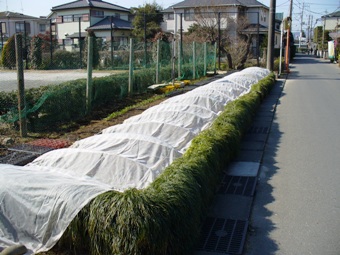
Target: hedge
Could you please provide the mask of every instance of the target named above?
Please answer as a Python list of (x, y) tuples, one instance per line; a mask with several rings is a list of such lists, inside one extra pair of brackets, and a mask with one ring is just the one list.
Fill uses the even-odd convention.
[(70, 225), (55, 249), (71, 249), (75, 251), (85, 250), (93, 255), (114, 254), (133, 254), (138, 255), (151, 254), (155, 255), (166, 254), (190, 254), (199, 238), (200, 227), (204, 220), (208, 209), (220, 180), (223, 170), (236, 154), (242, 137), (249, 127), (258, 107), (263, 99), (269, 92), (275, 81), (275, 74), (271, 74), (253, 86), (249, 93), (227, 104), (222, 114), (213, 122), (212, 126), (195, 137), (190, 147), (182, 157), (177, 159), (148, 187), (142, 190), (132, 189), (122, 192), (111, 191), (98, 196), (84, 208), (80, 212)]

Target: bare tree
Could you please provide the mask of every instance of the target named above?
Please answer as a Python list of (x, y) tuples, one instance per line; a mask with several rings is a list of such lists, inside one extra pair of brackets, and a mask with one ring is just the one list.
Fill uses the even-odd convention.
[(243, 68), (245, 63), (250, 55), (250, 49), (252, 41), (252, 36), (255, 32), (255, 28), (251, 27), (248, 20), (245, 16), (240, 16), (235, 19), (229, 19), (228, 26), (225, 32), (226, 34), (224, 44), (224, 49), (230, 56), (232, 60), (232, 64), (229, 60), (229, 68), (235, 69), (239, 69)]
[(250, 48), (252, 40), (252, 35), (256, 29), (251, 27), (246, 17), (238, 13), (224, 12), (221, 11), (221, 7), (216, 5), (210, 1), (209, 6), (199, 7), (195, 7), (193, 15), (195, 23), (188, 29), (187, 38), (197, 41), (207, 41), (213, 43), (220, 42), (219, 48), (222, 53), (226, 56), (229, 68), (232, 69), (242, 68), (244, 65), (250, 53)]

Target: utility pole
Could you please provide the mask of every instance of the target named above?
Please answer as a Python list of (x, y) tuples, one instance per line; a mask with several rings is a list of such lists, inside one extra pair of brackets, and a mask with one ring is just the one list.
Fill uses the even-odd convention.
[(289, 73), (290, 72), (289, 67), (290, 49), (290, 34), (292, 23), (292, 10), (293, 0), (290, 0), (290, 6), (289, 17), (287, 18), (287, 22), (290, 22), (290, 24), (288, 24), (287, 35), (287, 39), (285, 53), (285, 62), (287, 73)]
[(310, 31), (310, 40), (313, 41), (313, 16), (311, 15)]
[(304, 6), (304, 2), (302, 5), (301, 19), (300, 30), (299, 45), (299, 49), (301, 45), (301, 41), (303, 33), (303, 18)]
[(310, 44), (310, 25), (311, 15), (308, 16), (308, 20), (307, 35), (307, 39), (309, 46)]
[(273, 53), (274, 45), (275, 25), (276, 0), (271, 0), (270, 5), (269, 23), (268, 38), (267, 58), (267, 69), (271, 71), (273, 71), (274, 61)]

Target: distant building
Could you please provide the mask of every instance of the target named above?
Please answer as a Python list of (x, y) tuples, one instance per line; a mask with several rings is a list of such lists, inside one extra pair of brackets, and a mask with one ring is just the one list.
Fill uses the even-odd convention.
[(340, 42), (340, 11), (336, 11), (336, 12), (331, 13), (323, 16), (321, 17), (324, 22), (324, 29), (330, 31), (330, 35), (333, 39), (338, 41), (339, 44)]
[(130, 19), (130, 9), (125, 8), (117, 5), (100, 0), (78, 0), (61, 5), (52, 7), (52, 13), (48, 16), (51, 20), (51, 31), (58, 41), (58, 43), (68, 50), (76, 49), (81, 41), (85, 39), (88, 30), (93, 30), (96, 36), (102, 38), (104, 42), (113, 40), (115, 48), (127, 44), (131, 34), (132, 27)]
[[(227, 15), (230, 18), (236, 19), (242, 16), (246, 17), (249, 23), (245, 31), (254, 31), (258, 29), (261, 39), (268, 33), (269, 15), (269, 7), (268, 7), (256, 0), (216, 0), (212, 1), (200, 0), (185, 0), (169, 7), (162, 11), (164, 15), (164, 21), (161, 26), (163, 31), (171, 33), (178, 33), (182, 27), (182, 32), (187, 32), (189, 27), (196, 23), (197, 23), (195, 16), (200, 9), (204, 10), (206, 14), (211, 13), (211, 21), (217, 23), (217, 14), (222, 17)], [(281, 21), (277, 20), (275, 27), (275, 47), (278, 48), (280, 44), (280, 25)], [(257, 46), (257, 35), (253, 32), (253, 37), (252, 44), (254, 50)], [(224, 22), (219, 24), (221, 29), (226, 29), (227, 22)]]
[(0, 31), (3, 40), (5, 41), (15, 33), (25, 33), (31, 37), (40, 33), (44, 33), (49, 30), (49, 21), (44, 17), (35, 17), (27, 15), (20, 13), (6, 11), (4, 12), (0, 12), (0, 24), (1, 22)]

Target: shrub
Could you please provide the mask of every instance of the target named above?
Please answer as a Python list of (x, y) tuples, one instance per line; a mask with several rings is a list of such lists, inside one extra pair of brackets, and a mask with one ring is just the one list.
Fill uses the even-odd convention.
[(11, 69), (15, 68), (16, 66), (16, 59), (15, 40), (15, 34), (8, 39), (6, 44), (4, 46), (1, 57), (3, 67), (5, 67)]
[(75, 69), (80, 68), (80, 64), (79, 53), (77, 52), (71, 52), (64, 50), (58, 50), (53, 53), (53, 67), (57, 68), (58, 69)]

